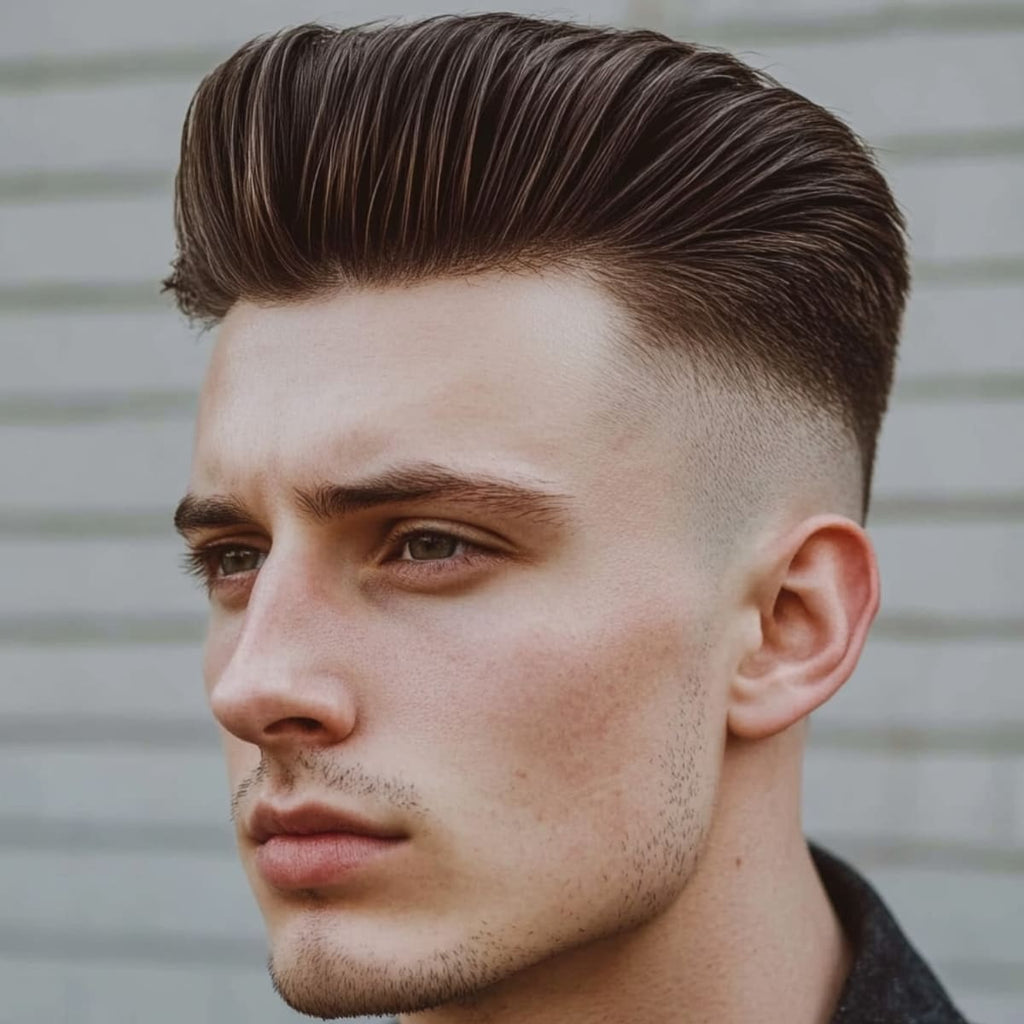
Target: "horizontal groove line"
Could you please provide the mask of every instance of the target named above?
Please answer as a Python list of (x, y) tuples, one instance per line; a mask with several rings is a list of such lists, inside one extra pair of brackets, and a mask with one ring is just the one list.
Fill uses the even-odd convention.
[(163, 510), (148, 510), (130, 511), (99, 509), (95, 510), (66, 510), (34, 509), (16, 512), (0, 510), (0, 541), (13, 538), (28, 540), (71, 540), (170, 539), (176, 536), (172, 522), (173, 510), (169, 507)]
[[(17, 285), (0, 285), (0, 316), (7, 313), (103, 310), (151, 311), (157, 309), (177, 309), (169, 293), (160, 293), (160, 284), (154, 280), (142, 282), (39, 282)], [(925, 260), (914, 263), (913, 272), (916, 283), (949, 287), (973, 287), (996, 284), (1024, 284), (1024, 255), (945, 260)]]
[(1005, 400), (1018, 401), (1024, 399), (1024, 372), (1006, 370), (985, 373), (929, 374), (898, 380), (893, 391), (893, 401), (897, 403), (913, 403), (946, 401), (951, 400), (996, 401)]
[[(1024, 522), (1024, 492), (1004, 494), (902, 495), (880, 495), (873, 500), (868, 519), (868, 526), (919, 523), (939, 524), (970, 523), (1013, 524)], [(0, 516), (0, 536), (3, 521)]]
[(820, 721), (812, 716), (808, 740), (809, 747), (823, 751), (838, 750), (869, 754), (880, 754), (912, 757), (923, 754), (981, 754), (996, 757), (1024, 757), (1024, 722), (1012, 721), (983, 725), (913, 727), (888, 725), (884, 723), (851, 725), (830, 721)]
[(115, 645), (120, 646), (201, 643), (205, 632), (206, 616), (198, 613), (194, 615), (154, 614), (150, 615), (58, 614), (17, 617), (0, 617), (0, 646), (99, 645)]
[(79, 820), (49, 820), (19, 815), (0, 815), (0, 851), (28, 850), (44, 851), (108, 852), (117, 854), (154, 853), (213, 855), (237, 855), (233, 829), (226, 811), (224, 824), (171, 822), (157, 823), (93, 819)]
[(194, 750), (219, 751), (218, 734), (212, 718), (124, 717), (110, 716), (54, 714), (4, 714), (0, 720), (0, 747), (49, 747), (58, 746), (63, 748), (116, 746), (121, 750), (132, 747), (155, 748), (166, 750)]
[(1010, 640), (1015, 641), (1024, 640), (1024, 618), (988, 616), (982, 617), (958, 617), (917, 613), (894, 613), (881, 614), (871, 629), (871, 636), (883, 639), (909, 641), (960, 641), (983, 642)]
[(58, 55), (41, 55), (0, 60), (0, 92), (25, 93), (67, 88), (84, 88), (136, 81), (171, 81), (183, 79), (198, 80), (228, 56), (235, 47), (227, 44), (223, 47), (204, 46), (187, 48), (126, 50), (92, 54)]
[(165, 194), (170, 200), (173, 195), (174, 173), (166, 170), (137, 168), (111, 169), (92, 168), (55, 170), (44, 167), (23, 172), (0, 174), (0, 203), (8, 204), (73, 201), (83, 199), (110, 198), (123, 199)]
[(1024, 847), (1014, 846), (972, 844), (954, 840), (920, 840), (897, 836), (876, 836), (833, 831), (821, 831), (808, 827), (807, 834), (814, 842), (854, 865), (868, 871), (886, 868), (904, 868), (938, 870), (971, 871), (998, 874), (1024, 874)]
[(993, 994), (1024, 995), (1024, 963), (977, 961), (958, 959), (937, 960), (936, 971), (950, 986), (954, 985), (959, 988), (978, 990)]
[[(0, 173), (0, 203), (62, 202), (89, 199), (165, 196), (169, 202), (173, 194), (174, 167), (103, 167), (53, 168), (43, 167)], [(895, 164), (944, 161), (988, 157), (1024, 157), (1024, 128), (1009, 127), (1002, 129), (974, 130), (970, 129), (884, 136), (870, 146), (886, 163)]]
[(189, 389), (140, 390), (111, 393), (68, 393), (52, 392), (5, 395), (0, 395), (0, 426), (25, 426), (78, 425), (127, 419), (146, 420), (193, 417), (197, 408), (197, 391)]
[(9, 926), (0, 926), (0, 955), (10, 959), (67, 962), (87, 962), (140, 963), (158, 966), (199, 967), (223, 966), (228, 967), (255, 967), (266, 963), (265, 940), (211, 936), (199, 934), (161, 934), (157, 932), (137, 932), (105, 933), (99, 930), (77, 931)]
[[(1024, 29), (1024, 12), (1019, 5), (1003, 3), (953, 3), (921, 9), (912, 6), (894, 5), (870, 12), (813, 17), (737, 18), (703, 20), (671, 16), (664, 30), (678, 37), (719, 45), (740, 42), (784, 44), (791, 43), (842, 42), (851, 39), (870, 39), (896, 32), (912, 31), (937, 34)], [(235, 47), (227, 43), (223, 47), (206, 45), (189, 47), (111, 51), (107, 53), (13, 57), (0, 61), (0, 91), (19, 93), (137, 81), (197, 80), (230, 54)]]
[(783, 45), (788, 44), (840, 43), (852, 40), (869, 40), (896, 33), (961, 34), (1024, 29), (1024, 11), (1019, 4), (997, 3), (950, 3), (919, 8), (913, 5), (889, 4), (874, 10), (817, 16), (779, 15), (769, 18), (745, 16), (703, 21), (682, 16), (671, 20), (667, 31), (671, 35), (687, 35), (718, 45), (734, 45), (739, 43)]
[(881, 137), (876, 141), (868, 140), (873, 150), (887, 163), (927, 162), (988, 157), (1013, 157), (1024, 156), (1024, 127), (1008, 126), (1002, 128), (980, 129), (969, 128), (941, 131), (900, 133)]
[(52, 312), (59, 311), (74, 313), (97, 310), (132, 311), (147, 311), (176, 308), (168, 294), (161, 295), (159, 283), (154, 280), (141, 282), (42, 282), (18, 285), (0, 285), (0, 313)]
[(1024, 254), (1014, 256), (984, 257), (954, 260), (919, 260), (913, 264), (913, 276), (916, 283), (941, 284), (957, 287), (999, 283), (1024, 283)]

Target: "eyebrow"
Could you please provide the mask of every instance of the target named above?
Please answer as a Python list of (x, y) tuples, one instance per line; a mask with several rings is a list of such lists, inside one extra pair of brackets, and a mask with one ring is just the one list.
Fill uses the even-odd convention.
[[(485, 475), (460, 473), (434, 463), (419, 463), (388, 470), (378, 475), (348, 484), (322, 483), (310, 489), (294, 488), (293, 496), (300, 513), (310, 522), (322, 524), (369, 509), (419, 500), (444, 500), (484, 509), (492, 514), (530, 520), (540, 525), (563, 527), (570, 521), (573, 502), (569, 496), (535, 485)], [(202, 496), (190, 493), (180, 501), (174, 514), (174, 527), (183, 538), (207, 528), (252, 526), (258, 519), (239, 498), (229, 495)]]

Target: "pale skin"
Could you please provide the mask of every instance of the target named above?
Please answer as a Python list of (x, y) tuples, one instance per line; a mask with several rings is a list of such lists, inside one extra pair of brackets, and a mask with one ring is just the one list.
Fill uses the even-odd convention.
[[(652, 414), (608, 415), (619, 352), (609, 332), (609, 302), (593, 285), (556, 272), (432, 280), (412, 287), (349, 291), (281, 307), (238, 303), (220, 326), (202, 393), (189, 491), (201, 498), (232, 496), (251, 513), (246, 523), (191, 528), (191, 544), (235, 547), (217, 561), (204, 672), (210, 706), (222, 730), (237, 814), (240, 857), (266, 923), (274, 982), (294, 1007), (323, 1017), (396, 1012), (405, 1024), (627, 1024), (631, 1022), (828, 1024), (850, 965), (850, 950), (811, 860), (801, 828), (800, 787), (806, 718), (850, 677), (879, 602), (876, 563), (868, 536), (827, 487), (791, 488), (709, 570), (695, 492), (672, 438), (686, 437), (685, 401), (671, 430)], [(253, 800), (284, 795), (322, 801), (401, 831), (408, 841), (335, 886), (283, 893), (260, 876), (242, 822)], [(355, 482), (421, 463), (529, 487), (552, 497), (543, 514), (466, 493), (407, 500), (313, 522), (294, 490)], [(396, 528), (423, 532), (388, 543)]]

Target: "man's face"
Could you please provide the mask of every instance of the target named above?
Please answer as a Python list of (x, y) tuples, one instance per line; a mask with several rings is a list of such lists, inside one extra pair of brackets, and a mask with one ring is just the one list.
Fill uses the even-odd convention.
[[(190, 542), (207, 548), (216, 575), (204, 672), (211, 707), (224, 731), (241, 858), (268, 927), (274, 981), (294, 1007), (324, 1016), (419, 1009), (457, 999), (641, 924), (666, 909), (686, 885), (709, 827), (725, 731), (716, 664), (714, 586), (688, 523), (686, 487), (668, 433), (615, 410), (616, 342), (610, 337), (611, 309), (597, 290), (565, 275), (517, 277), (493, 274), (267, 308), (238, 304), (220, 329), (201, 403), (190, 491), (200, 499), (229, 497), (245, 509), (204, 526), (193, 516)], [(399, 839), (383, 842), (277, 837), (275, 853), (250, 830), (258, 807), (356, 816)], [(533, 496), (456, 486), (377, 505), (380, 476), (406, 487), (427, 465), (439, 484), (446, 473), (528, 490)], [(368, 483), (375, 488), (333, 500), (328, 489)]]

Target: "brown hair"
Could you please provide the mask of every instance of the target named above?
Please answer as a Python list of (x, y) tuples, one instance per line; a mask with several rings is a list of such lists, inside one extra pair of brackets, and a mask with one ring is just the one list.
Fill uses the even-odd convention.
[(750, 388), (761, 380), (775, 400), (829, 412), (857, 442), (866, 510), (877, 437), (887, 402), (908, 276), (902, 217), (866, 146), (835, 116), (730, 55), (644, 30), (622, 30), (493, 13), (341, 28), (308, 23), (248, 42), (203, 79), (187, 111), (175, 188), (176, 257), (162, 290), (173, 290), (181, 312), (209, 328), (239, 300), (289, 303), (343, 286), (379, 286), (492, 269), (541, 270), (557, 265), (581, 267), (616, 300), (643, 355), (681, 350), (712, 377)]

